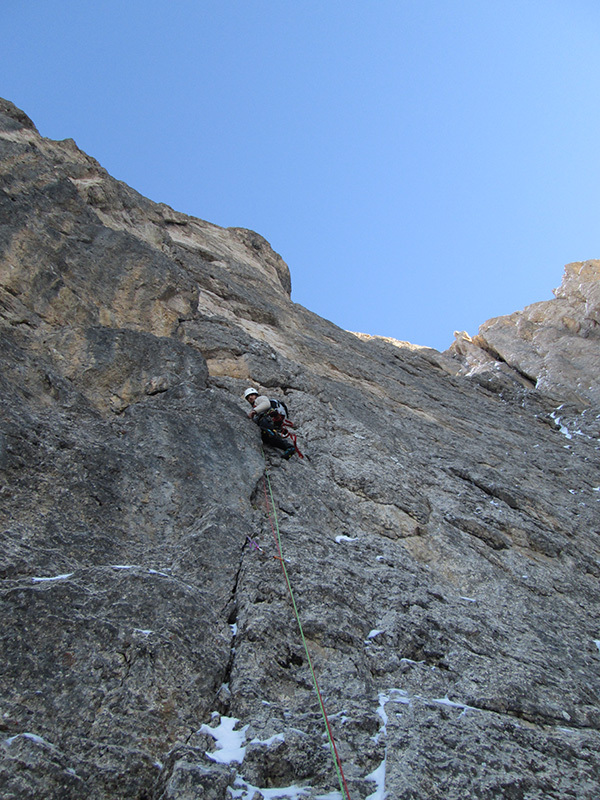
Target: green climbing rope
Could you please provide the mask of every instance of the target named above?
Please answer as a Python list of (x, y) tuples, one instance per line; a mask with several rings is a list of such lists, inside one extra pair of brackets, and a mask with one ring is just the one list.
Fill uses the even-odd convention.
[[(273, 531), (283, 572), (289, 592), (294, 612), (299, 629), (315, 689), (317, 694), (321, 711), (324, 721), (327, 735), (342, 794), (347, 800), (351, 800), (342, 767), (341, 762), (333, 736), (318, 683), (297, 607), (288, 573), (283, 556), (280, 533), (275, 502), (268, 472), (265, 468), (265, 495), (267, 510)], [(274, 519), (271, 518), (267, 496), (267, 485)]]

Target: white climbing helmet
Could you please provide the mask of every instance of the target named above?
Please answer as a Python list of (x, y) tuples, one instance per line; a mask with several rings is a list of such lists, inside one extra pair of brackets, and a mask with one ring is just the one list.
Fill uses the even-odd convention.
[(258, 396), (259, 392), (254, 388), (250, 387), (244, 393), (244, 398), (247, 399), (250, 395), (255, 394)]

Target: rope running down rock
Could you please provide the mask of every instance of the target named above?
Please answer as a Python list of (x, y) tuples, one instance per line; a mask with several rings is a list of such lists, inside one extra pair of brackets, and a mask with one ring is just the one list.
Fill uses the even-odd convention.
[[(278, 551), (278, 560), (280, 561), (290, 596), (294, 612), (304, 647), (313, 682), (318, 698), (321, 711), (323, 717), (333, 759), (337, 774), (341, 791), (346, 800), (351, 800), (337, 748), (333, 736), (318, 683), (297, 607), (282, 551), (281, 540), (275, 503), (268, 472), (265, 468), (264, 488), (266, 508)], [(269, 507), (269, 496), (272, 510), (272, 516)]]

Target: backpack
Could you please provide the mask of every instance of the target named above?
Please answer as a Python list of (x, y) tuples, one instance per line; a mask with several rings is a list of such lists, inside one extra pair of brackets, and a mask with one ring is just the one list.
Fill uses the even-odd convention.
[(271, 419), (274, 427), (281, 436), (290, 438), (296, 452), (300, 458), (305, 458), (299, 450), (296, 443), (296, 435), (289, 429), (295, 427), (293, 423), (288, 419), (288, 411), (287, 406), (283, 402), (276, 399), (270, 399), (271, 406), (271, 410), (267, 412)]
[(285, 420), (288, 416), (288, 409), (284, 403), (276, 399), (270, 399), (271, 407), (270, 415), (277, 419), (278, 416), (283, 417)]

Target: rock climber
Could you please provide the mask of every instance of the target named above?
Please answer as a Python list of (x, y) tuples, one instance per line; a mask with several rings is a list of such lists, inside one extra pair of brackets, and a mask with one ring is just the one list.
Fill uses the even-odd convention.
[(253, 408), (247, 415), (256, 422), (260, 429), (263, 442), (270, 446), (283, 450), (282, 457), (287, 460), (296, 452), (295, 446), (281, 436), (282, 425), (287, 415), (287, 409), (284, 404), (277, 400), (271, 400), (264, 395), (260, 395), (256, 389), (251, 387), (244, 392), (244, 397)]

